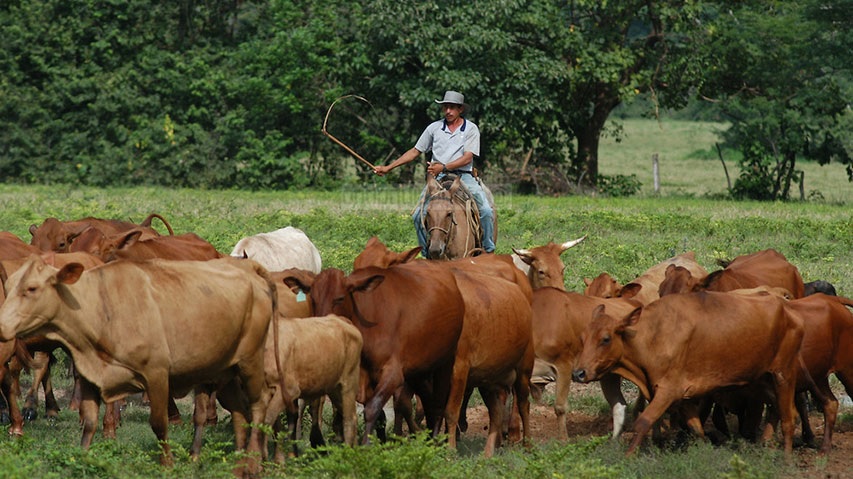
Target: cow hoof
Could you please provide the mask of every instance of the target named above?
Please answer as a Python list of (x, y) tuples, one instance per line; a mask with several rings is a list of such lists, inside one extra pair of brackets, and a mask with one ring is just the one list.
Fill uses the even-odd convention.
[(31, 408), (24, 408), (22, 411), (22, 416), (25, 422), (31, 422), (37, 419), (37, 414), (35, 410)]

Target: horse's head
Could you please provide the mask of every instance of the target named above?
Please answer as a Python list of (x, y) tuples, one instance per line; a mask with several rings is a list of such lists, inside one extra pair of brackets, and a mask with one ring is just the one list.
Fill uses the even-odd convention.
[[(448, 246), (452, 240), (457, 225), (456, 212), (458, 208), (454, 203), (451, 189), (446, 188), (434, 178), (429, 178), (427, 186), (427, 204), (424, 219), (427, 238), (427, 251), (429, 259), (449, 259), (448, 252)], [(457, 177), (453, 184), (457, 186), (461, 182)]]

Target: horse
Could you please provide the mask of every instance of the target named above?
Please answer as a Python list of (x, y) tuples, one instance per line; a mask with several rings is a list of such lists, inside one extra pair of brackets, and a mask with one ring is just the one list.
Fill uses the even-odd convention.
[[(424, 209), (422, 216), (427, 239), (427, 251), (429, 259), (453, 259), (474, 256), (483, 252), (482, 245), (479, 212), (475, 201), (457, 175), (446, 175), (440, 182), (433, 177), (428, 177), (424, 204), (419, 207)], [(489, 204), (494, 204), (491, 192), (484, 186)], [(495, 218), (495, 230), (497, 230), (497, 218)]]

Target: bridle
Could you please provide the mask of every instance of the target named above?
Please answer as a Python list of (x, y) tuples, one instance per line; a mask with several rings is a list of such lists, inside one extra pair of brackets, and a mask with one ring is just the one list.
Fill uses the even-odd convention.
[[(451, 213), (450, 217), (451, 219), (450, 226), (443, 228), (442, 226), (438, 225), (431, 226), (427, 231), (427, 235), (431, 235), (433, 231), (437, 230), (445, 234), (445, 244), (450, 244), (454, 227), (459, 225), (456, 221), (454, 212), (451, 206)], [(430, 196), (429, 201), (430, 203), (434, 201), (445, 201), (451, 203), (452, 206), (452, 198), (445, 195), (448, 190), (442, 190)]]

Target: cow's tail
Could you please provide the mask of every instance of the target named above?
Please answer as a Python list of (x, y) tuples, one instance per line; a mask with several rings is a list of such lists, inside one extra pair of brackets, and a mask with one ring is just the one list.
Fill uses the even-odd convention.
[(167, 229), (170, 236), (174, 235), (174, 231), (168, 221), (162, 216), (156, 213), (150, 213), (146, 219), (139, 225), (145, 227), (151, 227), (152, 222), (154, 218), (159, 219), (164, 225)]
[(283, 368), (281, 363), (280, 348), (280, 335), (278, 322), (286, 320), (279, 312), (278, 303), (277, 284), (266, 269), (258, 263), (254, 262), (257, 273), (267, 281), (271, 297), (272, 309), (272, 315), (270, 319), (270, 326), (273, 330), (275, 364), (278, 375), (280, 392), (283, 401), (285, 396), (285, 377)]

